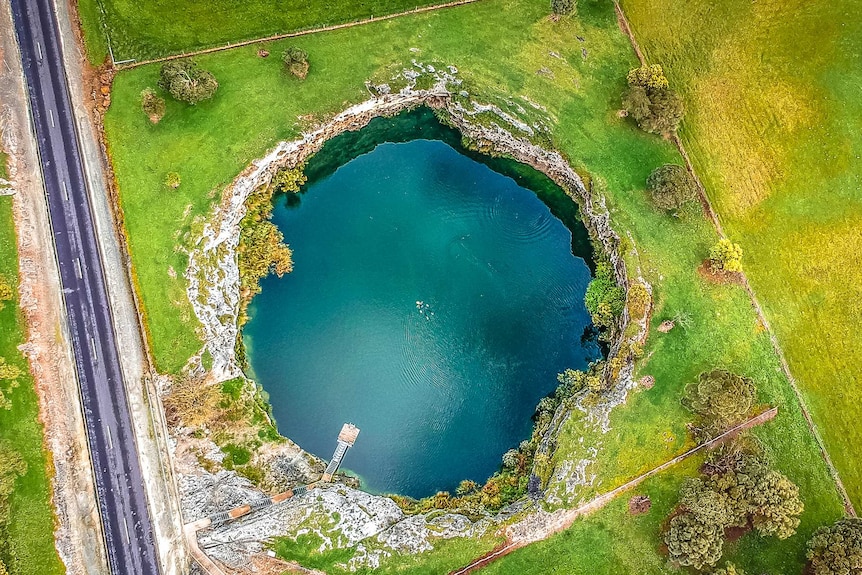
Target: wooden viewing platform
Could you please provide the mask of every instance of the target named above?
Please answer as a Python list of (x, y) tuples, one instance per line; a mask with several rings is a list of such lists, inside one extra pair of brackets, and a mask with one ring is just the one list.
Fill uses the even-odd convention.
[(338, 436), (338, 444), (334, 453), (321, 479), (322, 482), (331, 482), (333, 476), (337, 470), (348, 448), (354, 445), (360, 431), (355, 425), (349, 423), (345, 423), (342, 428)]
[(360, 429), (354, 425), (350, 423), (345, 423), (342, 428), (338, 436), (338, 441), (346, 443), (352, 447), (357, 439)]

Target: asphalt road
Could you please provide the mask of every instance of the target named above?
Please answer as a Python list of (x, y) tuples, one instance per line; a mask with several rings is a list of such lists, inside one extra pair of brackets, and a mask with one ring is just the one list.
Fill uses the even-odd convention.
[(95, 227), (84, 177), (81, 157), (59, 41), (58, 25), (51, 0), (12, 0), (11, 5), (27, 83), (60, 272), (96, 483), (97, 495), (110, 569), (114, 575), (158, 575), (159, 568), (129, 408), (124, 388), (102, 264), (95, 236)]

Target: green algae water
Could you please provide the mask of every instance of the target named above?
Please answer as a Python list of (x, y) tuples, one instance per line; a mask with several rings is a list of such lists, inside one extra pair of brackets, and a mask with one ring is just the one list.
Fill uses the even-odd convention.
[(308, 182), (301, 193), (277, 197), (273, 219), (294, 251), (295, 271), (281, 278), (267, 277), (252, 304), (243, 336), (252, 374), (268, 393), (280, 432), (308, 450), (328, 460), (343, 422), (352, 422), (363, 430), (344, 464), (362, 478), (363, 489), (420, 497), (455, 488), (463, 478), (483, 482), (499, 468), (502, 454), (530, 436), (533, 412), (539, 400), (556, 388), (556, 374), (567, 368), (583, 368), (601, 355), (582, 299), (590, 276), (590, 246), (574, 205), (548, 178), (512, 161), (479, 157), (461, 148), (457, 134), (441, 126), (427, 110), (375, 121), (363, 130), (333, 139), (307, 165)]

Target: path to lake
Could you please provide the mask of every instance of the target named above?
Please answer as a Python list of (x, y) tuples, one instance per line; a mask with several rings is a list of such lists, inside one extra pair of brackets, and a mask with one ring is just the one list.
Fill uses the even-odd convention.
[[(364, 489), (420, 497), (455, 488), (462, 478), (482, 482), (499, 468), (502, 454), (529, 436), (536, 403), (557, 386), (556, 374), (568, 367), (582, 368), (601, 353), (593, 337), (583, 337), (591, 324), (582, 300), (591, 274), (584, 259), (572, 255), (572, 234), (534, 193), (439, 140), (415, 140), (402, 143), (384, 143), (307, 185), (302, 195), (277, 198), (274, 219), (294, 251), (295, 271), (282, 278), (268, 277), (250, 308), (252, 318), (243, 333), (254, 378), (268, 391), (280, 432), (320, 457), (329, 457), (342, 422), (353, 422), (363, 431), (344, 463), (362, 478)], [(336, 138), (319, 155), (339, 145)]]

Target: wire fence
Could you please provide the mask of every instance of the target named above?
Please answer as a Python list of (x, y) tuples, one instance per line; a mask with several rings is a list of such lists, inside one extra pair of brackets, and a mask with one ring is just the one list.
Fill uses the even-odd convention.
[(232, 42), (209, 47), (156, 58), (140, 60), (133, 58), (116, 61), (106, 21), (107, 16), (101, 1), (96, 0), (100, 10), (102, 27), (107, 43), (112, 66), (117, 69), (128, 69), (146, 65), (222, 51), (240, 47), (290, 38), (343, 29), (389, 20), (406, 16), (476, 3), (482, 0), (457, 0), (444, 3), (425, 6), (417, 6), (412, 9), (379, 16), (374, 16), (333, 24), (327, 23), (308, 26), (284, 33)]

